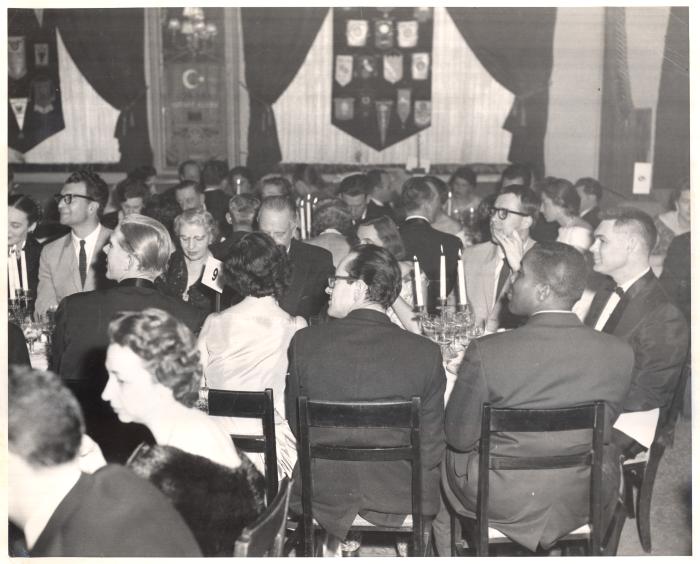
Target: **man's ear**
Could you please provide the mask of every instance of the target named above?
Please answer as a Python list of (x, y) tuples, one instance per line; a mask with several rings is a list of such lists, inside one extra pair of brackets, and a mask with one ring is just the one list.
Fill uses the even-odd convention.
[(547, 284), (537, 284), (535, 290), (536, 288), (536, 295), (537, 299), (541, 302), (546, 301), (549, 297), (551, 293), (551, 287)]
[(356, 280), (353, 284), (353, 297), (356, 302), (364, 300), (368, 295), (368, 287), (366, 283), (362, 280)]
[(229, 225), (232, 225), (232, 217), (230, 213), (231, 212), (226, 212), (225, 216), (226, 220)]

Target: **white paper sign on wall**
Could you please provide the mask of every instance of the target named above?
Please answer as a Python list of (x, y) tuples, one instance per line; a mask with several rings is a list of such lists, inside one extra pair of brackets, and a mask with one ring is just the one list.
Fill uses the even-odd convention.
[(646, 162), (635, 162), (634, 167), (633, 194), (649, 194), (651, 189), (652, 169), (652, 163)]

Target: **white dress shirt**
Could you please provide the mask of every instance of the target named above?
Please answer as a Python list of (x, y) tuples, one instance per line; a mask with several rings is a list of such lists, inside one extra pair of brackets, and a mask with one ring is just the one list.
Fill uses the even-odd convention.
[(82, 239), (76, 236), (74, 232), (71, 231), (72, 244), (75, 252), (76, 260), (79, 260), (80, 246), (80, 241), (84, 239), (85, 243), (86, 263), (89, 267), (92, 261), (93, 254), (99, 237), (101, 226), (99, 223), (96, 228), (86, 237)]
[[(617, 293), (613, 292), (609, 298), (596, 323), (594, 328), (599, 331), (601, 331), (609, 319), (613, 311), (620, 301), (621, 297)], [(640, 274), (635, 276), (619, 286), (622, 290), (626, 293), (632, 285), (644, 276), (650, 269), (648, 268)]]

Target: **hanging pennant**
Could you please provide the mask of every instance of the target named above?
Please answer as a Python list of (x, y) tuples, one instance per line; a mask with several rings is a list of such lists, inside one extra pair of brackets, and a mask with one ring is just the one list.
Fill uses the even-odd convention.
[(26, 44), (25, 37), (21, 36), (10, 36), (8, 39), (8, 74), (11, 79), (18, 80), (24, 77), (27, 73), (26, 52)]
[(403, 21), (397, 23), (398, 31), (398, 37), (397, 39), (399, 47), (406, 49), (415, 47), (418, 41), (418, 31), (419, 27), (417, 21)]
[(357, 61), (357, 67), (356, 72), (358, 77), (364, 80), (376, 77), (378, 74), (378, 61), (376, 55), (358, 55), (356, 59)]
[(419, 127), (425, 127), (431, 123), (431, 102), (424, 100), (416, 100), (414, 104), (414, 120), (415, 124)]
[(375, 102), (381, 144), (383, 147), (386, 143), (386, 138), (391, 112), (394, 102), (391, 100), (380, 100)]
[(383, 60), (383, 76), (386, 81), (392, 84), (399, 82), (403, 77), (403, 55), (399, 54), (394, 55), (384, 55)]
[(366, 43), (369, 27), (368, 20), (347, 20), (346, 33), (347, 45), (351, 47), (364, 47)]
[(28, 102), (28, 98), (10, 98), (10, 105), (12, 109), (14, 116), (16, 120), (20, 131), (23, 129), (27, 106)]
[(335, 119), (342, 121), (346, 121), (354, 119), (354, 106), (355, 100), (352, 98), (334, 98), (334, 115)]
[(353, 71), (353, 55), (336, 55), (335, 75), (335, 79), (341, 86), (345, 86), (352, 81)]
[(411, 68), (413, 80), (427, 80), (430, 66), (430, 55), (427, 53), (412, 53), (412, 63)]
[(367, 120), (371, 117), (372, 107), (372, 99), (371, 95), (365, 93), (360, 95), (359, 100), (359, 108), (360, 118), (363, 120)]
[(377, 49), (384, 50), (392, 48), (394, 39), (394, 26), (392, 21), (387, 19), (374, 20), (374, 30), (375, 46)]
[(55, 89), (52, 80), (48, 78), (34, 80), (32, 84), (33, 98), (33, 108), (35, 112), (42, 114), (48, 114), (54, 110), (54, 101), (56, 100)]
[(37, 43), (34, 45), (35, 63), (35, 67), (49, 67), (49, 45), (46, 43)]
[(406, 127), (406, 123), (410, 115), (411, 107), (411, 89), (407, 88), (399, 88), (397, 91), (397, 114), (402, 125), (402, 129)]

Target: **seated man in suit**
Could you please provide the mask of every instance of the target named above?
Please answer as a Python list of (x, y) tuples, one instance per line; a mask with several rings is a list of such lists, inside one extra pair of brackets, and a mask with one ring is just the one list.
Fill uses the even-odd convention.
[[(571, 247), (560, 242), (539, 243), (526, 253), (511, 289), (509, 305), (513, 313), (530, 317), (525, 325), (515, 330), (490, 335), (471, 341), (446, 408), (445, 428), (448, 447), (442, 470), (442, 486), (447, 506), (459, 514), (474, 518), (478, 491), (478, 447), (482, 406), (486, 401), (499, 408), (539, 409), (560, 408), (603, 400), (606, 405), (606, 438), (628, 391), (635, 357), (632, 350), (623, 340), (600, 334), (585, 326), (571, 310), (584, 288), (586, 268), (583, 256)], [(489, 525), (533, 551), (540, 545), (546, 549), (561, 536), (588, 522), (589, 472), (585, 467), (568, 469), (495, 471), (490, 476)], [(517, 450), (520, 455), (541, 456), (577, 453), (590, 447), (590, 431), (571, 431), (544, 436), (540, 433), (511, 433), (493, 438), (493, 446), (503, 457)], [(609, 518), (617, 500), (619, 465), (616, 449), (608, 445), (604, 460), (604, 485), (605, 515)], [(450, 530), (448, 509), (444, 505), (433, 524), (438, 551), (441, 556), (450, 555)]]
[[(591, 248), (595, 271), (610, 276), (616, 284), (599, 290), (594, 297), (585, 322), (596, 330), (620, 337), (630, 344), (635, 352), (635, 364), (632, 384), (623, 404), (623, 412), (639, 412), (660, 408), (659, 419), (663, 423), (688, 353), (689, 343), (688, 325), (683, 315), (669, 299), (650, 268), (649, 258), (657, 237), (653, 219), (642, 211), (630, 207), (605, 210), (601, 215), (601, 222), (595, 232), (595, 242)], [(614, 439), (625, 455), (631, 457), (645, 448), (634, 439), (615, 428)]]
[(356, 226), (368, 219), (368, 204), (372, 187), (368, 175), (359, 173), (347, 176), (341, 182), (338, 191), (338, 195), (348, 206), (352, 215), (353, 221)]
[(490, 212), (490, 240), (465, 249), (463, 256), (468, 299), (478, 324), (489, 322), (496, 326), (488, 328), (495, 330), (502, 323), (506, 323), (507, 309), (502, 302), (511, 274), (519, 270), (522, 257), (535, 243), (530, 236), (530, 230), (539, 211), (540, 200), (536, 193), (528, 187), (513, 185), (507, 187), (498, 195)]
[(384, 216), (390, 217), (396, 224), (397, 220), (396, 214), (390, 204), (393, 194), (391, 187), (391, 178), (387, 171), (379, 169), (369, 170), (366, 175), (370, 185), (369, 199), (367, 203), (366, 214), (362, 222), (378, 218)]
[(157, 488), (128, 469), (120, 466), (108, 465), (92, 474), (81, 473), (80, 452), (84, 429), (83, 418), (77, 401), (53, 373), (32, 370), (27, 367), (12, 367), (9, 372), (8, 401), (8, 479), (8, 511), (10, 520), (23, 530), (30, 557), (167, 557), (202, 556), (196, 540), (180, 515), (170, 502)]
[(302, 316), (308, 321), (310, 317), (318, 315), (326, 304), (328, 297), (325, 292), (327, 280), (333, 273), (333, 262), (331, 253), (319, 247), (307, 244), (293, 238), (297, 225), (297, 212), (295, 204), (290, 198), (281, 196), (272, 196), (262, 200), (258, 215), (258, 230), (268, 235), (287, 251), (292, 271), (290, 284), (278, 305), (292, 316)]
[(108, 461), (123, 462), (144, 437), (145, 428), (137, 425), (126, 425), (119, 422), (110, 407), (100, 397), (107, 379), (104, 363), (109, 340), (107, 330), (112, 317), (118, 312), (126, 310), (141, 310), (151, 306), (162, 309), (176, 317), (196, 333), (204, 321), (205, 313), (182, 301), (158, 292), (153, 282), (166, 268), (174, 246), (165, 227), (157, 221), (145, 216), (134, 214), (126, 217), (112, 235), (104, 250), (107, 255), (107, 276), (119, 284), (113, 288), (73, 295), (63, 300), (56, 313), (56, 325), (52, 349), (52, 369), (59, 373), (79, 399), (85, 415), (89, 433), (101, 446)]
[(39, 278), (35, 308), (36, 315), (42, 315), (49, 309), (57, 306), (64, 297), (80, 292), (88, 291), (107, 286), (104, 274), (104, 259), (100, 251), (109, 238), (111, 231), (100, 225), (100, 219), (109, 195), (108, 186), (99, 175), (91, 171), (81, 169), (71, 174), (66, 181), (59, 194), (55, 196), (58, 206), (61, 224), (71, 228), (71, 232), (60, 238), (45, 245), (41, 253), (39, 269)]
[(599, 206), (603, 195), (603, 188), (599, 181), (590, 177), (584, 177), (577, 180), (574, 186), (580, 198), (580, 211), (579, 216), (590, 225), (593, 229), (597, 228), (600, 222), (600, 210)]
[(429, 281), (427, 307), (430, 312), (434, 311), (439, 297), (440, 261), (441, 248), (444, 252), (446, 260), (446, 294), (450, 294), (456, 282), (458, 253), (462, 246), (462, 242), (458, 237), (436, 230), (431, 226), (441, 209), (441, 201), (437, 190), (427, 177), (414, 177), (405, 182), (402, 188), (402, 198), (407, 215), (406, 220), (400, 225), (399, 230), (405, 246), (407, 258), (416, 256)]
[[(401, 288), (401, 273), (398, 263), (389, 251), (373, 245), (360, 245), (341, 261), (330, 283), (329, 315), (338, 319), (323, 325), (310, 327), (297, 332), (290, 343), (288, 376), (286, 394), (286, 411), (291, 429), (297, 433), (297, 398), (302, 395), (319, 400), (356, 401), (421, 398), (421, 450), (423, 475), (423, 506), (425, 515), (435, 515), (439, 502), (439, 465), (444, 449), (443, 406), (446, 381), (439, 347), (428, 340), (404, 330), (391, 322), (385, 311), (395, 302)], [(314, 463), (313, 515), (327, 532), (341, 539), (345, 538), (352, 522), (359, 513), (372, 523), (398, 526), (411, 511), (411, 466), (405, 462), (342, 462), (319, 460)], [(334, 431), (330, 429), (318, 432), (318, 438), (339, 439), (367, 444), (367, 429), (348, 437), (348, 431)], [(300, 491), (297, 464), (290, 506), (296, 512), (301, 512)], [(377, 431), (370, 435), (373, 440), (390, 440), (385, 432)]]

